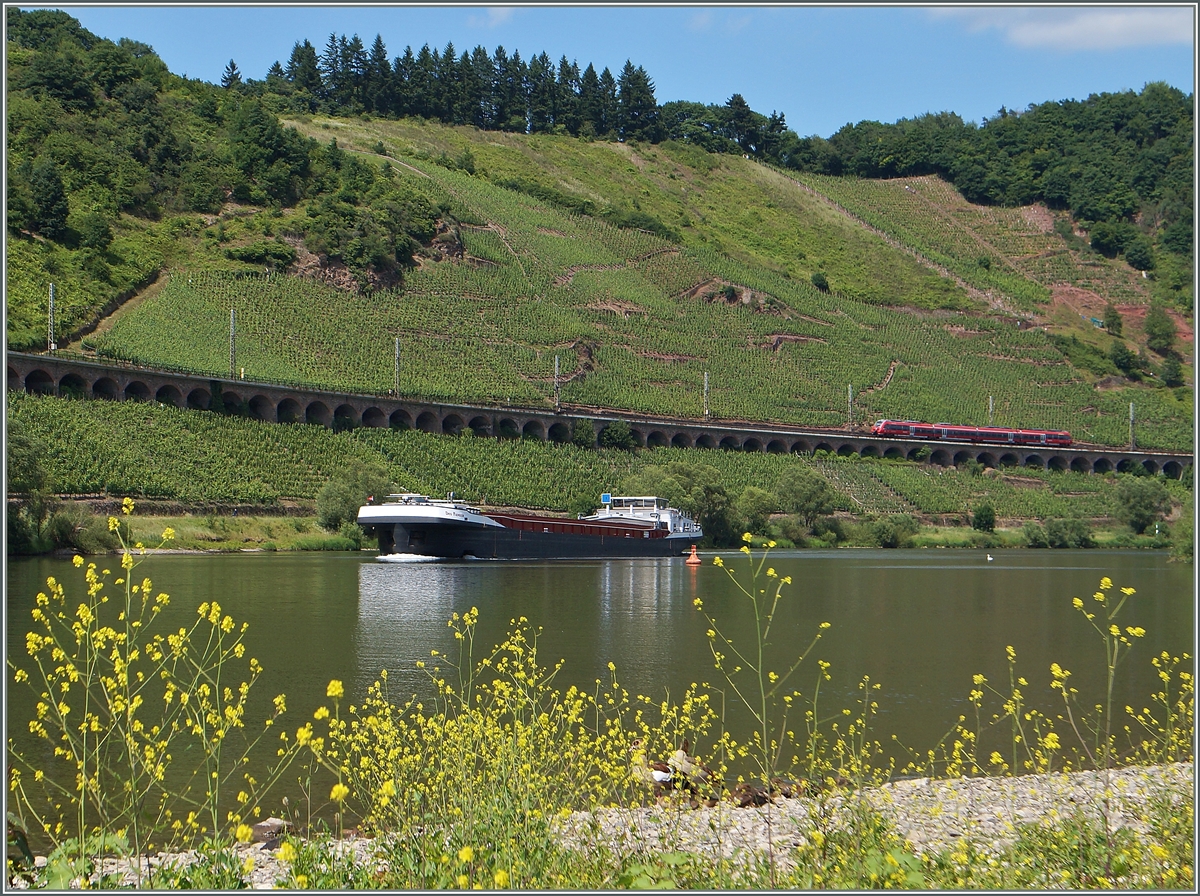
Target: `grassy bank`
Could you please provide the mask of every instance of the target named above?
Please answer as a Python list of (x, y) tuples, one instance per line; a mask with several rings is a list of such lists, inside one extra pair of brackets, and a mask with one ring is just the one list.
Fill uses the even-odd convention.
[[(315, 516), (233, 515), (200, 512), (176, 516), (134, 516), (128, 521), (133, 540), (152, 544), (164, 527), (169, 526), (177, 533), (170, 547), (175, 550), (231, 552), (246, 550), (280, 551), (353, 549), (341, 543), (345, 540), (319, 527)], [(965, 549), (1029, 549), (1029, 543), (1021, 527), (998, 528), (992, 533), (981, 532), (966, 526), (946, 526), (923, 524), (897, 548), (909, 549), (954, 548)], [(1166, 549), (1172, 545), (1166, 536), (1133, 536), (1125, 526), (1102, 522), (1091, 530), (1095, 548)], [(880, 544), (870, 525), (847, 518), (843, 530), (849, 537), (835, 546), (847, 548), (879, 548)], [(363, 538), (362, 550), (375, 550), (374, 539)], [(817, 548), (834, 546), (813, 539), (806, 546)], [(755, 540), (764, 544), (768, 539), (764, 536)], [(776, 541), (783, 548), (787, 541)]]
[(161, 517), (131, 517), (129, 521), (133, 540), (148, 544), (156, 543), (164, 527), (171, 527), (176, 533), (170, 549), (181, 550), (229, 552), (247, 550), (274, 551), (375, 549), (374, 540), (365, 538), (360, 546), (350, 545), (349, 540), (318, 527), (315, 516), (281, 516), (202, 513), (194, 515)]

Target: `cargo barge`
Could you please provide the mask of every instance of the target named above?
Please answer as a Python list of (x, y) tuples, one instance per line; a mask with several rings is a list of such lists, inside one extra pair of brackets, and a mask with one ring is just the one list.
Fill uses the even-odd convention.
[(414, 555), (445, 559), (610, 559), (683, 556), (703, 537), (702, 529), (696, 522), (657, 496), (630, 497), (603, 495), (599, 511), (574, 519), (533, 514), (482, 510), (453, 498), (437, 499), (415, 493), (391, 494), (381, 503), (370, 502), (359, 509), (358, 523), (379, 541), (379, 560), (400, 560)]

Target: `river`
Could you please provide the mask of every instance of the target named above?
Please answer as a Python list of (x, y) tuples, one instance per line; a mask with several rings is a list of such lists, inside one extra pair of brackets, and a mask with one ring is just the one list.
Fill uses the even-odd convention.
[[(291, 730), (324, 703), (327, 683), (336, 678), (345, 682), (348, 703), (357, 701), (385, 668), (393, 697), (431, 692), (415, 661), (457, 648), (447, 620), (477, 606), (476, 655), (503, 639), (511, 620), (523, 616), (540, 631), (538, 646), (543, 665), (566, 661), (556, 683), (562, 689), (574, 683), (590, 691), (614, 663), (622, 687), (655, 700), (678, 697), (691, 682), (719, 683), (705, 633), (710, 625), (692, 603), (697, 596), (735, 642), (747, 645), (753, 631), (747, 600), (727, 572), (748, 581), (748, 561), (736, 551), (724, 551), (725, 566), (686, 567), (681, 559), (578, 562), (379, 563), (370, 554), (278, 553), (147, 556), (134, 574), (172, 596), (159, 624), (167, 631), (192, 623), (199, 603), (216, 600), (239, 623), (248, 622), (247, 652), (265, 666), (252, 708), (263, 713), (276, 693), (286, 692)], [(845, 550), (773, 552), (767, 564), (794, 581), (784, 588), (767, 651), (773, 668), (784, 669), (826, 621), (831, 624), (796, 676), (795, 687), (811, 694), (819, 659), (831, 663), (832, 680), (821, 687), (823, 710), (853, 707), (863, 675), (880, 684), (875, 732), (881, 742), (896, 738), (919, 751), (931, 747), (969, 707), (972, 676), (980, 672), (1003, 692), (1008, 685), (1007, 645), (1016, 649), (1016, 674), (1027, 678), (1026, 701), (1050, 712), (1062, 704), (1049, 687), (1051, 662), (1067, 667), (1086, 707), (1101, 698), (1105, 672), (1104, 645), (1071, 602), (1078, 595), (1089, 608), (1102, 575), (1136, 590), (1119, 619), (1147, 630), (1119, 669), (1114, 706), (1145, 706), (1157, 683), (1150, 659), (1161, 651), (1192, 652), (1194, 623), (1192, 566), (1170, 563), (1161, 552), (1020, 550), (980, 550)], [(83, 573), (61, 558), (9, 559), (7, 566), (7, 644), (10, 661), (27, 662), (24, 640), (36, 594), (51, 575), (64, 584), (70, 607), (84, 594)], [(32, 698), (10, 675), (6, 727), (19, 747), (28, 747)], [(101, 565), (120, 571), (114, 556)]]

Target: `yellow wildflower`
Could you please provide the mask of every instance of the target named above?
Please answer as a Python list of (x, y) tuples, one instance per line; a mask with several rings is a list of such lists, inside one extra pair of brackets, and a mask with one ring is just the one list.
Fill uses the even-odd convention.
[(253, 829), (248, 825), (243, 823), (238, 825), (235, 834), (237, 841), (243, 843), (249, 843), (253, 837)]
[(287, 862), (292, 862), (298, 856), (294, 846), (289, 842), (284, 842), (279, 848), (276, 853), (276, 857), (282, 861)]
[(509, 883), (509, 873), (504, 869), (500, 869), (493, 874), (494, 885), (498, 888), (502, 889), (507, 887)]
[(343, 802), (350, 792), (347, 786), (339, 782), (340, 783), (335, 784), (331, 790), (330, 797), (333, 801), (340, 803)]
[(474, 852), (472, 847), (468, 845), (461, 848), (458, 852), (458, 858), (460, 862), (468, 863), (472, 861), (474, 857)]
[(134, 501), (129, 497), (124, 497), (122, 504), (122, 512), (127, 515), (132, 514), (134, 507)]
[(73, 565), (77, 568), (82, 566), (84, 562), (83, 557), (77, 554), (72, 558)]
[(742, 540), (747, 544), (751, 542), (753, 535), (749, 532), (745, 532), (742, 536)]
[(327, 688), (327, 696), (334, 699), (340, 699), (344, 694), (344, 690), (342, 682), (336, 679), (332, 679)]

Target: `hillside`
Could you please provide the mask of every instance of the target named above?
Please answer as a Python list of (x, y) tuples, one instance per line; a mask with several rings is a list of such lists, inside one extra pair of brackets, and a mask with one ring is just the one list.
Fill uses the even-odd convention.
[[(84, 337), (73, 346), (106, 357), (226, 374), (229, 312), (236, 311), (238, 362), (249, 378), (301, 381), (340, 390), (386, 391), (394, 386), (393, 344), (401, 340), (400, 392), (470, 402), (553, 403), (555, 357), (562, 364), (561, 400), (568, 405), (696, 416), (702, 408), (705, 373), (714, 415), (835, 427), (848, 423), (847, 388), (852, 389), (854, 426), (881, 416), (987, 424), (990, 396), (996, 424), (1069, 429), (1080, 440), (1117, 446), (1128, 440), (1128, 403), (1137, 405), (1140, 445), (1181, 450), (1191, 448), (1191, 322), (1176, 309), (1162, 310), (1158, 275), (1135, 270), (1126, 251), (1104, 254), (1083, 238), (1070, 212), (1036, 204), (1009, 208), (972, 204), (936, 174), (868, 180), (773, 167), (770, 156), (708, 152), (692, 141), (618, 142), (560, 133), (517, 133), (419, 120), (301, 114), (276, 120), (277, 96), (258, 83), (221, 89), (175, 77), (144, 45), (95, 39), (64, 14), (10, 12), (8, 341), (15, 349), (44, 346), (46, 289), (55, 282), (58, 333)], [(1110, 303), (1128, 322), (1120, 338), (1094, 326)], [(1178, 241), (1161, 267), (1176, 272), (1191, 246)]]
[[(968, 271), (953, 241), (978, 238), (962, 224), (949, 232), (923, 224), (925, 240), (877, 215), (876, 232), (803, 185), (746, 159), (700, 153), (691, 147), (588, 143), (565, 137), (505, 135), (426, 124), (319, 120), (295, 122), (302, 134), (336, 140), (341, 153), (387, 167), (390, 183), (442, 210), (431, 246), (419, 252), (401, 287), (366, 293), (336, 290), (333, 267), (302, 256), (317, 278), (251, 274), (235, 279), (198, 270), (180, 270), (154, 295), (84, 344), (102, 355), (220, 373), (228, 370), (228, 308), (237, 310), (239, 363), (250, 377), (319, 383), (346, 390), (386, 391), (394, 386), (393, 339), (401, 341), (400, 392), (455, 400), (545, 405), (552, 403), (554, 357), (560, 357), (563, 403), (693, 416), (702, 413), (704, 373), (709, 373), (711, 411), (718, 416), (828, 426), (845, 425), (847, 385), (854, 389), (856, 423), (887, 417), (986, 423), (989, 395), (997, 424), (1070, 429), (1080, 440), (1119, 445), (1127, 438), (1128, 401), (1137, 401), (1140, 441), (1147, 446), (1184, 447), (1191, 442), (1185, 394), (1141, 386), (1095, 388), (1099, 375), (1077, 368), (1039, 328), (1021, 329), (1017, 318), (989, 304), (983, 286), (1009, 305), (1051, 312), (1050, 289), (1004, 265), (1013, 248), (994, 235), (997, 276), (991, 282)], [(254, 245), (277, 233), (287, 240), (292, 220), (305, 214), (236, 206), (223, 220), (226, 246)], [(667, 236), (611, 224), (602, 216), (564, 207), (570, 198), (598, 209), (628, 209), (679, 231)], [(1132, 281), (1123, 262), (1096, 262), (1117, 283)], [(898, 188), (886, 182), (856, 182), (881, 197)], [(474, 174), (438, 159), (473, 157)], [(817, 270), (827, 276), (825, 292), (811, 285)], [(1043, 244), (1064, 238), (1030, 230)], [(999, 229), (1012, 243), (1022, 233)]]

